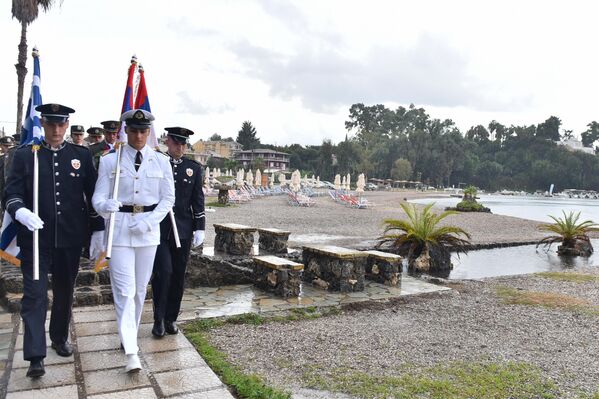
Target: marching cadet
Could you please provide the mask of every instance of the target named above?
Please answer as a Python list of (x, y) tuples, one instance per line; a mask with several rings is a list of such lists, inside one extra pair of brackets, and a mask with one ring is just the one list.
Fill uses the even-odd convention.
[(85, 146), (84, 136), (85, 130), (83, 126), (81, 125), (72, 125), (70, 130), (70, 134), (71, 142), (74, 144), (81, 146)]
[(92, 201), (96, 210), (106, 218), (115, 211), (114, 235), (112, 253), (109, 269), (120, 338), (127, 357), (126, 372), (140, 371), (141, 365), (138, 355), (137, 337), (147, 286), (151, 276), (156, 249), (160, 242), (160, 223), (172, 208), (175, 201), (175, 196), (172, 170), (167, 157), (146, 145), (154, 116), (146, 111), (138, 109), (125, 112), (120, 119), (126, 123), (127, 144), (121, 149), (119, 188), (117, 198), (111, 198), (116, 172), (117, 156), (118, 152), (114, 151), (100, 158), (99, 175)]
[(102, 128), (96, 127), (90, 127), (87, 131), (88, 135), (87, 140), (89, 144), (88, 147), (91, 147), (92, 145), (100, 142), (102, 138)]
[(171, 219), (168, 215), (160, 224), (161, 240), (156, 253), (152, 283), (154, 314), (154, 325), (151, 333), (157, 337), (163, 337), (166, 333), (175, 335), (178, 331), (176, 323), (183, 293), (185, 272), (191, 246), (196, 247), (204, 242), (205, 225), (204, 202), (202, 168), (199, 163), (183, 156), (186, 148), (189, 136), (195, 134), (190, 130), (179, 127), (165, 128), (167, 132), (166, 144), (174, 177), (175, 187), (175, 205), (173, 209), (180, 241), (181, 247), (176, 249)]
[(12, 159), (12, 155), (14, 154), (15, 140), (10, 136), (0, 137), (0, 146), (2, 153), (0, 156), (0, 196), (4, 189), (7, 176), (8, 178), (9, 163)]
[(100, 157), (114, 148), (114, 145), (118, 137), (118, 133), (120, 128), (120, 122), (108, 120), (110, 121), (101, 122), (104, 128), (100, 129), (104, 136), (104, 140), (98, 142), (90, 146), (90, 151), (92, 152), (92, 156), (94, 160), (94, 164), (98, 169), (99, 161)]
[[(52, 347), (58, 355), (67, 357), (72, 355), (73, 349), (68, 341), (74, 285), (78, 271), (81, 249), (91, 222), (93, 232), (90, 251), (95, 254), (101, 251), (104, 222), (93, 210), (90, 203), (95, 187), (96, 175), (89, 149), (65, 142), (64, 137), (69, 124), (68, 117), (75, 110), (59, 104), (44, 104), (36, 107), (41, 114), (41, 122), (44, 134), (38, 154), (39, 172), (39, 214), (33, 213), (33, 193), (34, 157), (31, 144), (18, 148), (15, 153), (3, 199), (6, 209), (18, 224), (17, 243), (20, 248), (24, 288), (21, 309), (21, 314), (24, 324), (24, 359), (30, 361), (27, 377), (40, 377), (45, 373), (43, 361), (46, 355), (45, 319), (46, 321), (48, 273), (52, 272), (52, 283), (53, 299), (49, 331)], [(33, 280), (33, 232), (39, 229), (39, 280)]]

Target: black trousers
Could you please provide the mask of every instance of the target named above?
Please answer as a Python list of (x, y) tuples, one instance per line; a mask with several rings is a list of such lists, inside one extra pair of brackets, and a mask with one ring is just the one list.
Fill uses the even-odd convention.
[(29, 360), (46, 357), (46, 344), (45, 325), (48, 302), (48, 273), (52, 273), (52, 285), (53, 299), (49, 331), (51, 341), (59, 344), (68, 341), (74, 286), (77, 277), (81, 252), (81, 246), (68, 248), (48, 248), (40, 247), (39, 260), (39, 280), (33, 281), (33, 254), (31, 249), (21, 248), (21, 269), (23, 276), (24, 292), (21, 307), (21, 314), (24, 324), (24, 359)]
[(157, 249), (154, 262), (152, 282), (153, 300), (154, 320), (176, 321), (180, 310), (180, 306), (184, 288), (184, 282), (186, 267), (190, 252), (191, 244), (191, 239), (181, 239), (181, 248), (176, 248), (174, 242), (161, 242)]

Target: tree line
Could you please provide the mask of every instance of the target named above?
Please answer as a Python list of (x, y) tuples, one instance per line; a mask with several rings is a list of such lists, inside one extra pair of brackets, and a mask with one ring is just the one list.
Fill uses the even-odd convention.
[[(246, 121), (237, 141), (249, 148), (269, 148), (290, 154), (290, 168), (321, 176), (321, 180), (331, 180), (336, 173), (364, 173), (369, 177), (385, 179), (421, 181), (426, 184), (441, 187), (457, 186), (461, 184), (472, 185), (488, 190), (548, 190), (551, 184), (555, 184), (557, 190), (572, 188), (599, 190), (599, 157), (578, 151), (571, 151), (556, 143), (561, 139), (574, 138), (572, 130), (561, 130), (561, 120), (555, 115), (536, 125), (507, 126), (493, 119), (487, 126), (479, 125), (473, 126), (463, 134), (451, 119), (442, 120), (430, 117), (424, 109), (413, 106), (390, 109), (383, 105), (366, 105), (359, 103), (350, 106), (348, 119), (345, 123), (347, 134), (345, 140), (335, 144), (325, 139), (321, 145), (302, 146), (298, 144), (276, 146), (261, 144), (252, 126), (251, 135), (245, 134), (249, 131)], [(591, 146), (599, 139), (599, 123), (592, 121), (581, 135), (584, 145)]]

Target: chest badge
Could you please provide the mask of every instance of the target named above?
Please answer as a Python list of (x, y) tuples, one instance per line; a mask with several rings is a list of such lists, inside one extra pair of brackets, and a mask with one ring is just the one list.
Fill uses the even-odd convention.
[(72, 159), (71, 162), (72, 167), (76, 170), (80, 169), (81, 165), (81, 164), (80, 160), (76, 159)]
[(191, 168), (187, 168), (186, 170), (186, 174), (190, 177), (193, 176), (193, 172), (194, 173), (192, 169)]

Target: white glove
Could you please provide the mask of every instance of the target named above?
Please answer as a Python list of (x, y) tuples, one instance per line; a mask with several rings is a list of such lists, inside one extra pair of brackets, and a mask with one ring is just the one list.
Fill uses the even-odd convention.
[(140, 235), (145, 233), (151, 230), (151, 229), (150, 225), (146, 221), (142, 219), (129, 225), (129, 228), (132, 234)]
[(107, 199), (102, 205), (100, 210), (96, 210), (100, 213), (111, 213), (118, 212), (122, 204), (121, 202), (115, 199)]
[(194, 231), (192, 246), (194, 248), (199, 246), (199, 245), (203, 244), (205, 236), (205, 231), (203, 230), (198, 230)]
[(36, 215), (28, 209), (23, 207), (16, 211), (15, 215), (15, 219), (26, 227), (31, 231), (42, 229), (45, 223)]
[(89, 249), (90, 256), (90, 260), (94, 260), (98, 258), (100, 254), (104, 251), (104, 231), (96, 231), (92, 233)]

